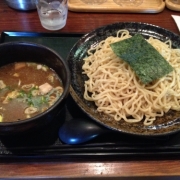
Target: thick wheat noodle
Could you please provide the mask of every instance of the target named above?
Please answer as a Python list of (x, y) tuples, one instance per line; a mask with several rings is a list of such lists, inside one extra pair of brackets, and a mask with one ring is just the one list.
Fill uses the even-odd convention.
[(115, 121), (123, 120), (130, 123), (136, 122), (143, 121), (144, 125), (151, 125), (157, 116), (162, 116), (171, 109), (175, 110), (180, 111), (180, 49), (171, 49), (171, 41), (163, 42), (157, 39), (150, 37), (147, 41), (159, 51), (162, 55), (174, 68), (173, 72), (162, 78), (157, 81), (147, 85), (142, 84), (138, 79), (135, 74), (127, 63), (122, 60), (115, 55), (112, 50), (109, 44), (115, 42), (131, 37), (127, 30), (119, 30), (116, 37), (110, 37), (100, 42), (98, 46), (94, 48), (88, 49), (88, 57), (84, 58), (83, 73), (87, 75), (89, 79), (85, 83), (85, 87), (84, 98), (89, 101), (94, 101), (97, 107), (97, 111), (105, 113), (114, 118)]

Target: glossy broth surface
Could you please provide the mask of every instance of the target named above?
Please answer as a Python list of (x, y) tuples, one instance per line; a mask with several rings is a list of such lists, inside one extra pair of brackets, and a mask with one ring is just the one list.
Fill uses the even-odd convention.
[(57, 101), (61, 95), (63, 91), (62, 82), (54, 71), (45, 65), (33, 63), (28, 63), (22, 62), (20, 63), (15, 63), (9, 64), (0, 68), (0, 122), (9, 122), (23, 120), (34, 116), (45, 111)]

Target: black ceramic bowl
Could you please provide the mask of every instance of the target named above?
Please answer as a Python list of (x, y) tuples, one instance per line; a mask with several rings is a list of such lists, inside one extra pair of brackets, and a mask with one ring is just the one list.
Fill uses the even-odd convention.
[(56, 103), (47, 110), (39, 115), (36, 116), (28, 119), (16, 122), (3, 123), (2, 121), (0, 124), (0, 135), (10, 135), (37, 129), (45, 127), (55, 119), (54, 117), (57, 115), (64, 106), (67, 97), (69, 93), (70, 81), (70, 73), (68, 67), (66, 63), (56, 52), (49, 48), (41, 45), (27, 42), (12, 42), (8, 43), (0, 44), (0, 66), (1, 66), (14, 62), (26, 61), (33, 62), (41, 63), (46, 65), (51, 68), (55, 71), (62, 81), (64, 89), (64, 91), (60, 98), (58, 99)]
[(77, 104), (91, 119), (110, 129), (120, 132), (133, 135), (146, 136), (156, 136), (169, 135), (180, 131), (180, 111), (170, 111), (166, 113), (161, 117), (157, 117), (156, 121), (152, 125), (146, 126), (143, 125), (142, 121), (138, 123), (128, 123), (124, 121), (116, 121), (108, 115), (98, 112), (95, 103), (84, 99), (84, 82), (88, 79), (86, 75), (82, 73), (82, 66), (84, 63), (84, 58), (87, 57), (87, 52), (90, 47), (95, 47), (103, 40), (110, 36), (116, 36), (117, 32), (123, 29), (127, 29), (131, 35), (140, 34), (146, 38), (152, 37), (160, 40), (164, 42), (170, 39), (172, 42), (172, 48), (180, 48), (180, 36), (168, 30), (154, 25), (138, 22), (120, 22), (118, 23), (111, 24), (104, 26), (100, 27), (86, 34), (81, 38), (78, 41), (71, 50), (67, 59), (71, 73), (71, 84), (70, 93)]

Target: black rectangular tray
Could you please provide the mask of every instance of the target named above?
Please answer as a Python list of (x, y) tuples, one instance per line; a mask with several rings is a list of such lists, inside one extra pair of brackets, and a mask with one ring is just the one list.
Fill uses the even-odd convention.
[[(111, 159), (119, 157), (157, 157), (176, 157), (180, 155), (180, 132), (173, 135), (154, 138), (140, 137), (118, 133), (111, 131), (107, 134), (102, 135), (86, 143), (79, 145), (68, 145), (63, 143), (58, 137), (58, 132), (59, 128), (63, 122), (68, 120), (74, 117), (85, 117), (84, 113), (82, 112), (73, 100), (71, 96), (69, 95), (65, 108), (60, 112), (56, 118), (54, 123), (47, 128), (38, 132), (34, 132), (30, 134), (23, 134), (18, 136), (0, 137), (0, 159), (7, 158), (16, 158), (20, 159), (29, 158), (59, 158), (63, 157), (80, 158), (90, 157), (99, 158), (99, 157)], [(76, 42), (83, 34), (54, 33), (45, 33), (23, 32), (10, 32), (6, 31), (1, 33), (0, 43), (10, 42), (15, 41), (25, 41), (32, 42), (45, 45), (53, 49), (60, 54), (62, 58), (66, 59), (70, 50)]]

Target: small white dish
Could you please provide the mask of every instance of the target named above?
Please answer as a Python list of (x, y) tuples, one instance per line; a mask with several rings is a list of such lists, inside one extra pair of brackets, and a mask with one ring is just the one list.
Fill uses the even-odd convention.
[(177, 26), (180, 32), (180, 16), (176, 15), (171, 15), (177, 25)]

